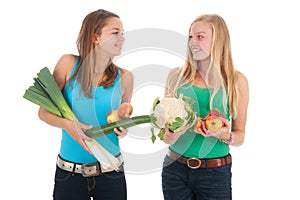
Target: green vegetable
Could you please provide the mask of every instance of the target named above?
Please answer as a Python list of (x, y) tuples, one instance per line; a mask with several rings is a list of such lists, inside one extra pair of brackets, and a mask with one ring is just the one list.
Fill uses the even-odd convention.
[(152, 115), (140, 115), (142, 116), (138, 116), (130, 118), (124, 119), (111, 123), (101, 126), (86, 130), (85, 129), (85, 134), (90, 137), (94, 137), (93, 138), (108, 134), (112, 132), (114, 128), (119, 127), (127, 128), (141, 124), (146, 123), (150, 123), (155, 121), (156, 120), (154, 116)]
[(43, 67), (40, 71), (34, 79), (34, 84), (27, 89), (24, 94), (23, 97), (28, 100), (42, 107), (52, 113), (58, 116), (71, 120), (77, 121), (76, 117), (66, 102), (54, 78), (47, 67)]
[[(24, 94), (23, 97), (28, 100), (42, 107), (52, 113), (58, 116), (71, 120), (78, 121), (71, 109), (68, 105), (63, 96), (54, 78), (47, 67), (43, 67), (37, 75), (37, 78), (34, 78), (34, 84), (27, 89)], [(88, 130), (83, 130), (87, 135), (94, 138), (112, 133), (114, 128), (121, 127), (128, 128), (140, 124), (146, 123), (150, 123), (155, 121), (155, 117), (152, 115), (142, 115), (144, 116), (139, 116), (121, 120), (116, 122), (97, 127), (94, 127)]]

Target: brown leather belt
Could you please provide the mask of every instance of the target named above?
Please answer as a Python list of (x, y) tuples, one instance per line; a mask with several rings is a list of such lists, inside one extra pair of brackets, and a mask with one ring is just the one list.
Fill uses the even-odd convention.
[(167, 153), (167, 154), (170, 158), (186, 165), (190, 168), (192, 169), (205, 168), (211, 168), (223, 166), (231, 163), (232, 162), (232, 158), (230, 154), (229, 153), (226, 157), (218, 158), (206, 159), (192, 158), (188, 158), (184, 157), (177, 153), (169, 149), (169, 150)]

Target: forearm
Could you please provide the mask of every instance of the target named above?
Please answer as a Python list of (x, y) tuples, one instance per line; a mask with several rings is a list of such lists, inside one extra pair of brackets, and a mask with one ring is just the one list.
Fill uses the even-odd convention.
[(41, 120), (54, 127), (60, 128), (62, 129), (66, 129), (68, 125), (71, 121), (67, 119), (60, 117), (51, 113), (43, 108), (40, 108), (38, 112), (38, 115)]
[(235, 146), (241, 146), (244, 142), (245, 133), (244, 132), (239, 130), (235, 130), (235, 131), (228, 132), (224, 133), (224, 132), (220, 134), (220, 135), (219, 139), (225, 142), (230, 145)]

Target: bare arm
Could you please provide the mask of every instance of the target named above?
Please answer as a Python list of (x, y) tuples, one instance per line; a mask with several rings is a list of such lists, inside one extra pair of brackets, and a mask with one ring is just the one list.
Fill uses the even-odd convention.
[[(122, 94), (122, 99), (121, 103), (124, 104), (130, 104), (130, 102), (132, 97), (133, 89), (133, 82), (134, 84), (133, 75), (130, 71), (124, 69), (120, 69), (122, 70), (121, 75)], [(120, 128), (115, 128), (114, 131), (120, 138), (125, 137), (128, 132), (128, 130), (122, 127), (118, 127)], [(124, 115), (125, 117), (129, 117), (131, 113), (132, 112), (128, 110), (124, 110), (128, 113), (124, 113)]]
[(122, 75), (121, 79), (122, 87), (122, 103), (126, 102), (130, 103), (132, 97), (133, 89), (133, 83), (134, 83), (133, 79), (133, 75), (130, 71), (123, 69), (122, 70)]
[[(89, 150), (86, 146), (83, 141), (83, 139), (90, 140), (92, 139), (88, 137), (83, 133), (82, 129), (87, 129), (92, 127), (83, 124), (79, 122), (72, 121), (64, 118), (59, 117), (49, 112), (43, 108), (39, 108), (38, 115), (41, 120), (52, 126), (66, 130), (83, 148), (89, 152)], [(59, 88), (62, 90), (65, 86), (68, 77), (75, 63), (75, 56), (73, 55), (63, 55), (59, 60), (56, 65), (53, 74), (53, 76), (57, 83)]]
[(247, 116), (248, 105), (249, 99), (249, 95), (248, 80), (242, 73), (238, 72), (239, 95), (238, 110), (237, 117), (232, 121), (232, 125), (233, 143), (232, 145), (237, 146), (239, 146), (243, 144), (245, 135), (245, 131)]
[(173, 90), (169, 87), (171, 81), (174, 76), (175, 76), (179, 77), (180, 75), (180, 69), (182, 68), (178, 67), (173, 69), (172, 69), (168, 75), (165, 89), (165, 97), (175, 97), (176, 95), (175, 91), (171, 91)]
[(221, 135), (215, 136), (221, 140), (226, 140), (230, 139), (230, 133), (232, 136), (232, 141), (231, 145), (235, 146), (239, 146), (243, 144), (245, 136), (245, 130), (247, 118), (247, 113), (249, 98), (249, 91), (247, 78), (241, 73), (237, 71), (238, 79), (238, 91), (239, 95), (238, 108), (238, 112), (236, 118), (232, 120), (232, 124), (231, 124), (227, 121), (225, 122), (225, 126), (222, 130), (220, 134)]
[[(169, 144), (173, 144), (178, 140), (180, 136), (186, 132), (187, 128), (181, 131), (176, 133), (170, 132), (168, 128), (165, 128), (165, 132), (163, 140), (164, 143)], [(167, 80), (165, 90), (165, 97), (175, 97), (176, 95), (175, 91), (172, 90), (169, 86), (169, 84), (173, 76), (179, 75), (180, 68), (175, 68), (171, 70), (167, 78)]]

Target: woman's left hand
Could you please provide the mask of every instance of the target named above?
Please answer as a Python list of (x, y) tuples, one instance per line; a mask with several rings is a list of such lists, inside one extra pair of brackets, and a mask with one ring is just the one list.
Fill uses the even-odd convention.
[(215, 137), (221, 140), (226, 139), (229, 137), (225, 137), (229, 134), (229, 132), (231, 129), (231, 124), (227, 121), (229, 120), (223, 119), (222, 120), (224, 124), (224, 126), (223, 127), (218, 130), (220, 131), (214, 132), (213, 132), (209, 130), (206, 129), (205, 122), (201, 122), (204, 124), (202, 124), (203, 130), (199, 129), (198, 131), (197, 129), (197, 134), (198, 133), (204, 136), (205, 137), (206, 137), (210, 136)]
[(129, 131), (125, 128), (121, 127), (117, 128), (114, 128), (114, 132), (118, 135), (119, 138), (122, 138), (126, 136), (128, 132)]
[[(121, 119), (129, 118), (132, 113), (133, 109), (132, 105), (129, 103), (125, 102), (121, 104), (118, 109), (118, 115), (120, 118)], [(119, 128), (115, 128), (114, 131), (118, 136), (120, 138), (122, 138), (126, 136), (128, 132), (128, 130), (127, 129), (122, 127), (117, 127)]]

